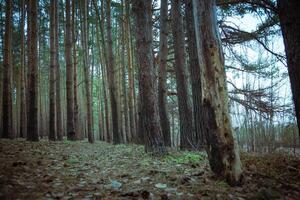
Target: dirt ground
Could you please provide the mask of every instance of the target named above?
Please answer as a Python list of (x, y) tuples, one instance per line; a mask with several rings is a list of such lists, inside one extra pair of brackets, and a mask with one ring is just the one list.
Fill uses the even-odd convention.
[(132, 145), (113, 145), (102, 142), (97, 142), (91, 146), (87, 141), (73, 142), (55, 142), (41, 141), (37, 143), (33, 143), (22, 140), (2, 140), (0, 142), (0, 199), (155, 199), (188, 199), (192, 200), (203, 199), (235, 199), (240, 200), (247, 199), (260, 200), (277, 199), (300, 199), (300, 157), (280, 153), (260, 155), (256, 154), (242, 153), (242, 157), (245, 174), (245, 183), (240, 187), (231, 187), (225, 182), (216, 178), (210, 170), (205, 153), (195, 152), (170, 151), (167, 156), (160, 158), (152, 157), (144, 153), (142, 146)]

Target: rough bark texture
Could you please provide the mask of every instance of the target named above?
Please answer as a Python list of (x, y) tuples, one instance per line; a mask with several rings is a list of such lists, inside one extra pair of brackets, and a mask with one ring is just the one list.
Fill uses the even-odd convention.
[(196, 40), (195, 29), (193, 14), (192, 0), (185, 0), (186, 6), (185, 4), (185, 8), (187, 35), (187, 39), (188, 47), (187, 47), (189, 58), (189, 69), (190, 73), (192, 90), (193, 108), (193, 113), (195, 128), (195, 139), (194, 143), (198, 149), (202, 148), (204, 144), (203, 126), (202, 111), (202, 88), (200, 72), (200, 66), (198, 61), (197, 50)]
[(151, 7), (152, 1), (146, 0), (133, 0), (133, 10), (135, 14), (136, 24), (136, 32), (137, 54), (139, 70), (139, 89), (140, 111), (141, 113), (139, 121), (145, 132), (143, 135), (145, 136), (145, 151), (151, 153), (161, 155), (166, 153), (166, 151), (160, 126), (159, 120), (158, 103), (156, 99), (154, 83), (155, 77), (153, 62), (152, 49), (152, 32)]
[(188, 79), (186, 69), (185, 61), (184, 42), (184, 38), (182, 20), (182, 16), (180, 12), (181, 7), (180, 0), (172, 0), (172, 28), (174, 44), (175, 67), (177, 88), (178, 100), (179, 109), (180, 129), (180, 147), (183, 149), (189, 149), (193, 148), (194, 132), (193, 128), (192, 111), (188, 93)]
[(278, 0), (278, 10), (279, 16), (285, 48), (286, 55), (287, 59), (288, 71), (291, 84), (291, 88), (293, 96), (293, 99), (295, 107), (295, 111), (298, 125), (299, 134), (300, 136), (300, 14), (299, 10), (300, 6), (300, 0)]
[(166, 146), (171, 146), (171, 141), (170, 124), (167, 111), (166, 80), (167, 71), (166, 70), (167, 65), (168, 47), (168, 1), (166, 0), (162, 0), (161, 2), (160, 15), (160, 38), (159, 59), (159, 70), (158, 74), (159, 78), (158, 83), (158, 98), (159, 110), (160, 122), (164, 139), (164, 142)]
[(38, 39), (38, 28), (37, 30), (38, 22), (38, 15), (37, 17), (38, 9), (38, 0), (32, 0), (28, 2), (28, 16), (29, 20), (28, 29), (28, 34), (29, 38), (28, 49), (29, 50), (28, 57), (29, 76), (28, 85), (29, 94), (28, 99), (28, 116), (27, 135), (27, 139), (31, 141), (39, 141), (38, 126), (38, 96), (39, 98), (38, 91), (38, 51), (37, 47)]
[(112, 122), (113, 140), (113, 144), (117, 144), (121, 142), (121, 137), (119, 119), (119, 107), (117, 95), (117, 90), (116, 86), (117, 86), (115, 78), (115, 63), (114, 59), (113, 50), (112, 51), (113, 46), (111, 28), (111, 7), (110, 9), (111, 4), (111, 0), (106, 0), (106, 20), (107, 36), (107, 40), (108, 46), (107, 44), (108, 58), (108, 68), (107, 66), (108, 77), (110, 96), (111, 109), (112, 117)]
[(234, 132), (231, 126), (228, 104), (228, 95), (225, 78), (224, 59), (221, 47), (221, 43), (217, 25), (216, 10), (215, 1), (207, 0), (199, 1), (197, 0), (193, 0), (194, 14), (196, 33), (198, 56), (199, 65), (204, 67), (201, 71), (201, 77), (204, 81), (203, 107), (204, 121), (205, 134), (207, 145), (207, 150), (209, 161), (212, 171), (220, 177), (225, 178), (229, 184), (234, 185), (240, 184), (243, 177), (237, 142), (234, 137)]
[(56, 64), (55, 68), (56, 76), (56, 117), (57, 137), (57, 139), (61, 141), (63, 138), (63, 129), (62, 118), (61, 99), (61, 93), (60, 86), (61, 88), (60, 79), (60, 73), (59, 54), (59, 17), (58, 0), (54, 0), (55, 2), (55, 39), (56, 59)]
[(65, 42), (65, 46), (66, 66), (66, 83), (67, 103), (67, 136), (68, 140), (75, 140), (76, 138), (75, 132), (74, 115), (74, 71), (72, 61), (72, 55), (71, 57), (72, 51), (72, 37), (71, 32), (72, 34), (71, 25), (71, 12), (70, 8), (71, 8), (70, 4), (70, 0), (66, 0), (66, 25)]
[(83, 41), (82, 41), (84, 49), (84, 72), (85, 86), (86, 96), (87, 116), (87, 126), (88, 136), (88, 140), (90, 143), (94, 143), (93, 125), (92, 120), (92, 104), (91, 91), (90, 72), (89, 68), (90, 68), (89, 62), (88, 35), (88, 0), (83, 0), (82, 4), (83, 18), (83, 35), (82, 37)]
[(11, 58), (12, 48), (11, 50), (12, 42), (12, 11), (13, 7), (12, 2), (11, 0), (7, 0), (6, 3), (6, 14), (4, 40), (4, 46), (3, 50), (4, 54), (3, 67), (3, 98), (2, 105), (3, 113), (2, 111), (3, 117), (2, 115), (3, 125), (3, 130), (2, 137), (5, 138), (14, 138), (13, 128), (12, 107), (12, 62)]
[(56, 86), (55, 88), (56, 75), (55, 71), (57, 58), (56, 60), (56, 53), (55, 36), (56, 38), (55, 29), (55, 20), (56, 16), (55, 9), (55, 0), (51, 0), (50, 5), (50, 55), (49, 82), (50, 80), (49, 89), (49, 104), (50, 102), (49, 109), (49, 140), (56, 140)]
[(27, 134), (27, 114), (26, 109), (27, 111), (26, 102), (26, 79), (25, 60), (25, 35), (24, 31), (25, 23), (25, 0), (21, 0), (21, 46), (21, 63), (20, 67), (21, 73), (20, 72), (21, 86), (21, 92), (20, 112), (20, 137), (22, 137), (26, 138)]

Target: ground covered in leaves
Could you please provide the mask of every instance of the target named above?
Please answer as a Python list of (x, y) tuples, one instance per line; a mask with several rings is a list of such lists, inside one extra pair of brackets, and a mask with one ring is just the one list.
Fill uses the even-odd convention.
[(230, 187), (223, 181), (217, 179), (210, 170), (205, 153), (170, 151), (169, 155), (161, 158), (152, 157), (144, 153), (142, 146), (132, 145), (113, 145), (102, 142), (97, 142), (92, 145), (85, 141), (75, 142), (55, 142), (41, 141), (37, 143), (32, 143), (21, 140), (0, 140), (0, 199), (155, 199), (194, 199), (236, 199), (240, 200), (247, 199), (300, 199), (300, 158), (286, 154), (264, 155), (242, 154), (243, 165), (245, 172), (245, 184), (240, 187)]

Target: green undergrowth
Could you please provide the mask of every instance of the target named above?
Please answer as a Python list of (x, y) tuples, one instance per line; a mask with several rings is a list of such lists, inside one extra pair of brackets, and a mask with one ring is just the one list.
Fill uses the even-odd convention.
[(174, 154), (170, 154), (166, 156), (164, 160), (168, 163), (185, 164), (196, 164), (206, 159), (205, 156), (205, 154), (200, 152), (179, 152), (181, 153)]

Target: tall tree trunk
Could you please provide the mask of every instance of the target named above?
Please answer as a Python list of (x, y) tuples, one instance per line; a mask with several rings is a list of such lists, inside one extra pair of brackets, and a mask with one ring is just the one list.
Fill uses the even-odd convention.
[(38, 0), (29, 0), (28, 3), (28, 19), (29, 17), (28, 32), (29, 30), (28, 36), (30, 37), (29, 41), (28, 49), (29, 51), (28, 56), (29, 78), (28, 87), (29, 91), (28, 102), (28, 116), (27, 135), (27, 139), (31, 141), (39, 141), (38, 126), (38, 96), (39, 98), (38, 91), (38, 51), (37, 47), (38, 39), (37, 18), (38, 20), (37, 12), (38, 14)]
[(202, 112), (202, 87), (200, 73), (200, 66), (198, 61), (196, 40), (194, 20), (193, 15), (193, 11), (192, 0), (185, 0), (186, 5), (185, 6), (186, 23), (187, 31), (187, 37), (188, 47), (187, 47), (189, 58), (189, 69), (191, 77), (192, 92), (193, 104), (193, 113), (195, 129), (195, 143), (197, 148), (202, 148), (204, 143), (204, 137), (202, 129), (203, 125)]
[(79, 107), (78, 96), (77, 77), (77, 48), (76, 43), (77, 39), (76, 22), (75, 15), (76, 17), (76, 5), (75, 0), (74, 3), (72, 5), (72, 27), (73, 35), (72, 33), (73, 52), (73, 56), (74, 74), (74, 116), (75, 130), (76, 136), (75, 134), (76, 139), (80, 139), (81, 138), (80, 134), (79, 123)]
[(128, 97), (128, 106), (129, 112), (130, 126), (130, 130), (132, 137), (133, 140), (135, 140), (137, 136), (136, 133), (136, 128), (135, 111), (135, 107), (134, 100), (135, 96), (134, 85), (134, 77), (133, 73), (132, 56), (131, 43), (130, 24), (130, 7), (129, 0), (125, 0), (125, 30), (124, 30), (126, 34), (126, 51), (127, 55), (128, 75), (129, 86)]
[(106, 0), (106, 20), (107, 36), (107, 40), (108, 46), (107, 44), (108, 58), (109, 66), (107, 66), (108, 77), (110, 96), (111, 107), (112, 119), (113, 139), (113, 143), (118, 145), (121, 141), (121, 135), (119, 125), (120, 127), (119, 120), (119, 110), (117, 94), (117, 90), (115, 76), (115, 64), (113, 52), (113, 46), (111, 28), (111, 0)]
[(278, 10), (279, 16), (285, 48), (286, 55), (287, 59), (288, 71), (291, 84), (291, 88), (295, 107), (295, 111), (298, 125), (299, 134), (300, 136), (300, 14), (299, 10), (300, 6), (300, 0), (277, 0), (278, 4)]
[(5, 138), (9, 138), (13, 139), (14, 137), (12, 112), (13, 114), (12, 105), (12, 59), (12, 48), (11, 50), (12, 42), (12, 24), (13, 16), (12, 18), (13, 2), (10, 0), (6, 0), (6, 9), (5, 30), (4, 39), (3, 50), (4, 54), (3, 65), (3, 93), (2, 110), (3, 130), (2, 137)]
[(166, 69), (167, 65), (168, 47), (168, 1), (166, 0), (162, 0), (161, 2), (160, 15), (160, 45), (159, 52), (159, 67), (158, 94), (159, 110), (160, 118), (160, 122), (164, 139), (164, 142), (166, 146), (171, 146), (170, 124), (168, 115), (167, 110), (167, 100), (166, 91), (167, 93), (166, 84), (166, 77), (167, 73)]
[[(99, 17), (99, 25), (101, 36), (101, 42), (103, 47), (102, 54), (104, 60), (104, 64), (106, 65), (101, 65), (102, 78), (102, 82), (104, 98), (105, 117), (106, 127), (106, 140), (107, 142), (111, 142), (112, 139), (111, 134), (110, 119), (110, 115), (108, 101), (109, 97), (107, 83), (107, 69), (109, 64), (108, 63), (107, 49), (104, 35), (105, 35), (104, 28), (104, 8), (105, 8), (104, 4), (104, 0), (101, 0), (101, 18)], [(100, 16), (99, 14), (97, 15)]]
[(145, 151), (154, 154), (162, 155), (166, 153), (166, 149), (164, 144), (163, 137), (160, 126), (159, 119), (158, 104), (155, 93), (156, 92), (154, 83), (155, 77), (153, 62), (152, 49), (152, 16), (151, 11), (152, 5), (152, 1), (146, 0), (133, 0), (133, 10), (135, 15), (136, 23), (136, 34), (137, 52), (139, 71), (139, 92), (141, 119), (139, 119), (140, 126), (145, 130)]
[[(101, 101), (101, 109), (100, 109), (102, 113), (101, 115), (102, 119), (102, 140), (107, 141), (109, 142), (108, 137), (108, 125), (109, 127), (108, 120), (108, 110), (106, 92), (106, 82), (104, 74), (104, 66), (107, 62), (105, 50), (106, 48), (104, 41), (103, 32), (103, 28), (101, 24), (101, 18), (96, 0), (93, 0), (93, 4), (95, 8), (97, 18), (97, 22), (98, 24), (96, 27), (97, 46), (99, 54), (99, 60), (100, 64), (99, 68), (99, 91), (101, 87), (104, 101), (104, 108), (103, 110), (103, 105)], [(100, 37), (100, 33), (101, 35), (101, 40)], [(102, 47), (101, 49), (101, 45), (102, 43)], [(100, 72), (101, 70), (101, 74), (100, 76)], [(105, 116), (104, 118), (104, 114), (105, 112)]]
[(132, 136), (130, 127), (128, 107), (128, 100), (126, 82), (126, 63), (125, 59), (126, 43), (126, 34), (125, 29), (126, 24), (125, 22), (126, 18), (125, 11), (125, 1), (123, 0), (121, 1), (122, 5), (122, 9), (121, 16), (122, 14), (121, 27), (121, 31), (122, 37), (121, 43), (122, 47), (121, 58), (121, 63), (122, 67), (121, 74), (121, 80), (122, 78), (121, 86), (123, 91), (122, 95), (123, 99), (124, 113), (124, 121), (126, 140), (128, 142), (132, 141)]
[(56, 28), (56, 22), (55, 20), (56, 16), (55, 1), (57, 0), (51, 0), (50, 5), (50, 66), (49, 71), (50, 69), (49, 76), (49, 82), (50, 80), (49, 89), (49, 103), (50, 101), (49, 110), (49, 140), (56, 140), (56, 111), (56, 86), (55, 88), (56, 80), (56, 75), (55, 71), (56, 65), (56, 60), (57, 62), (56, 55), (57, 55), (56, 50), (55, 40), (56, 34), (55, 30)]
[(20, 115), (20, 137), (22, 137), (26, 138), (27, 136), (27, 118), (26, 95), (26, 79), (25, 60), (25, 32), (24, 34), (25, 26), (25, 0), (21, 0), (21, 64), (20, 68), (21, 72), (20, 76), (21, 82), (21, 90)]
[(63, 138), (63, 126), (62, 121), (61, 96), (61, 85), (60, 80), (61, 82), (60, 72), (59, 53), (59, 0), (55, 0), (55, 39), (56, 59), (56, 64), (55, 68), (56, 76), (56, 100), (56, 122), (57, 134), (57, 138), (60, 142)]
[(88, 140), (92, 144), (94, 141), (92, 118), (92, 107), (91, 88), (89, 64), (88, 35), (88, 0), (83, 0), (82, 2), (83, 22), (83, 39), (84, 59), (84, 72), (85, 86), (86, 96), (87, 116), (87, 122)]
[(72, 37), (71, 32), (72, 34), (71, 25), (71, 9), (70, 0), (66, 0), (66, 27), (65, 42), (65, 46), (66, 66), (66, 75), (67, 105), (67, 136), (68, 140), (76, 140), (75, 126), (74, 121), (74, 71), (72, 61), (72, 55), (71, 57), (72, 51)]
[(188, 79), (186, 69), (185, 60), (184, 43), (183, 24), (182, 26), (183, 21), (182, 16), (180, 12), (181, 6), (180, 0), (172, 0), (172, 28), (174, 44), (175, 67), (177, 88), (178, 100), (179, 109), (180, 129), (180, 145), (182, 149), (191, 149), (193, 146), (194, 137), (193, 122), (191, 119), (192, 114), (192, 110), (188, 93)]
[(224, 178), (232, 185), (236, 185), (241, 183), (243, 177), (237, 142), (234, 137), (234, 132), (231, 125), (228, 104), (228, 95), (225, 78), (224, 59), (217, 24), (215, 0), (202, 0), (204, 1), (193, 0), (194, 16), (195, 22), (198, 56), (199, 65), (204, 67), (201, 71), (201, 78), (203, 78), (203, 88), (205, 88), (203, 95), (203, 101), (204, 127), (207, 146), (207, 151), (210, 165), (213, 172), (219, 176)]

